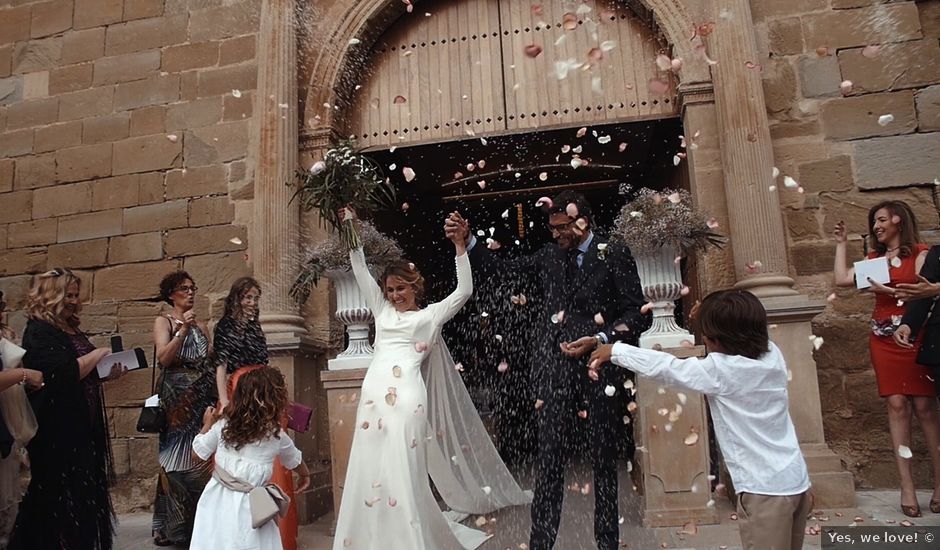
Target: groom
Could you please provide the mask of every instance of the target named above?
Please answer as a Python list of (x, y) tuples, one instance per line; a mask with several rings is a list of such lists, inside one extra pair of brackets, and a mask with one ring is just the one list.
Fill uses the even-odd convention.
[(636, 345), (640, 334), (648, 325), (648, 320), (640, 311), (643, 299), (635, 263), (628, 249), (594, 233), (591, 207), (580, 193), (565, 191), (556, 197), (549, 208), (548, 227), (554, 240), (533, 254), (508, 261), (498, 258), (472, 236), (468, 222), (454, 211), (445, 222), (445, 233), (464, 237), (473, 269), (485, 276), (523, 271), (532, 272), (539, 279), (544, 316), (532, 334), (536, 339), (531, 369), (539, 419), (539, 442), (530, 545), (531, 550), (551, 550), (557, 535), (564, 495), (564, 476), (568, 453), (567, 444), (575, 439), (575, 430), (588, 430), (594, 474), (595, 510), (595, 536), (599, 550), (618, 549), (617, 460), (618, 440), (623, 432), (625, 398), (623, 369), (600, 369), (597, 382), (588, 379), (583, 357), (594, 345), (571, 345), (583, 335), (596, 333), (599, 342), (617, 339)]

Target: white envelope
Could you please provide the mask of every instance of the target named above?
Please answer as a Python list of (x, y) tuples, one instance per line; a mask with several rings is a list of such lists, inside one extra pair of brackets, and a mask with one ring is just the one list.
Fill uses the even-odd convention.
[(890, 284), (890, 279), (889, 266), (887, 258), (882, 256), (882, 257), (866, 260), (858, 261), (854, 263), (856, 283), (858, 289), (870, 288), (869, 278), (876, 282), (883, 284)]
[(112, 367), (116, 364), (120, 363), (129, 371), (147, 367), (146, 357), (141, 347), (110, 354), (104, 357), (96, 366), (99, 377), (103, 379), (110, 375)]
[(9, 369), (19, 367), (26, 352), (26, 350), (6, 339), (0, 338), (0, 358), (4, 369)]

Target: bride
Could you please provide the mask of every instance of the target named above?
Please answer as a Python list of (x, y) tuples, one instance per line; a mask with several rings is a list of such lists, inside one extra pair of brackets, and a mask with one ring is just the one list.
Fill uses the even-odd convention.
[[(337, 522), (333, 550), (358, 549), (458, 550), (477, 548), (490, 536), (458, 523), (469, 514), (484, 514), (502, 507), (530, 503), (531, 493), (520, 489), (495, 450), (440, 335), (441, 327), (456, 314), (472, 294), (472, 275), (463, 240), (455, 237), (457, 289), (441, 301), (419, 309), (424, 279), (412, 264), (402, 263), (388, 267), (376, 282), (369, 273), (362, 248), (350, 250), (350, 260), (358, 285), (375, 317), (376, 332), (373, 358), (363, 382), (353, 442)], [(443, 513), (432, 495), (428, 474), (451, 511)], [(355, 219), (355, 212), (346, 207), (339, 217)]]

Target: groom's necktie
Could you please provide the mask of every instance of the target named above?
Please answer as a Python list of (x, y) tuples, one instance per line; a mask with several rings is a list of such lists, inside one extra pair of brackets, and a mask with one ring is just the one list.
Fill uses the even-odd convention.
[(574, 282), (580, 270), (580, 267), (578, 263), (578, 258), (583, 252), (578, 247), (567, 251), (566, 276), (566, 281), (570, 284)]

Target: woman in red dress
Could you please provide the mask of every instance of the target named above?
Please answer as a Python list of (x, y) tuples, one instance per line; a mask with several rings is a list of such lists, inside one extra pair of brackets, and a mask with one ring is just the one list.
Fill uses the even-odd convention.
[[(919, 345), (909, 348), (900, 347), (891, 336), (899, 325), (905, 309), (903, 301), (898, 301), (895, 291), (897, 283), (916, 283), (928, 249), (920, 240), (913, 213), (908, 205), (901, 201), (884, 201), (872, 207), (868, 214), (870, 259), (885, 257), (889, 264), (890, 282), (886, 285), (873, 283), (870, 289), (875, 293), (876, 303), (871, 319), (870, 352), (880, 395), (887, 403), (889, 426), (900, 476), (902, 513), (911, 517), (920, 517), (921, 511), (916, 496), (910, 461), (912, 415), (916, 415), (923, 429), (933, 466), (935, 487), (930, 503), (930, 511), (940, 511), (940, 419), (938, 415), (935, 389), (928, 368), (916, 362)], [(835, 228), (836, 251), (834, 271), (836, 285), (841, 286), (855, 286), (855, 271), (846, 265), (846, 234), (844, 223), (840, 221)]]

